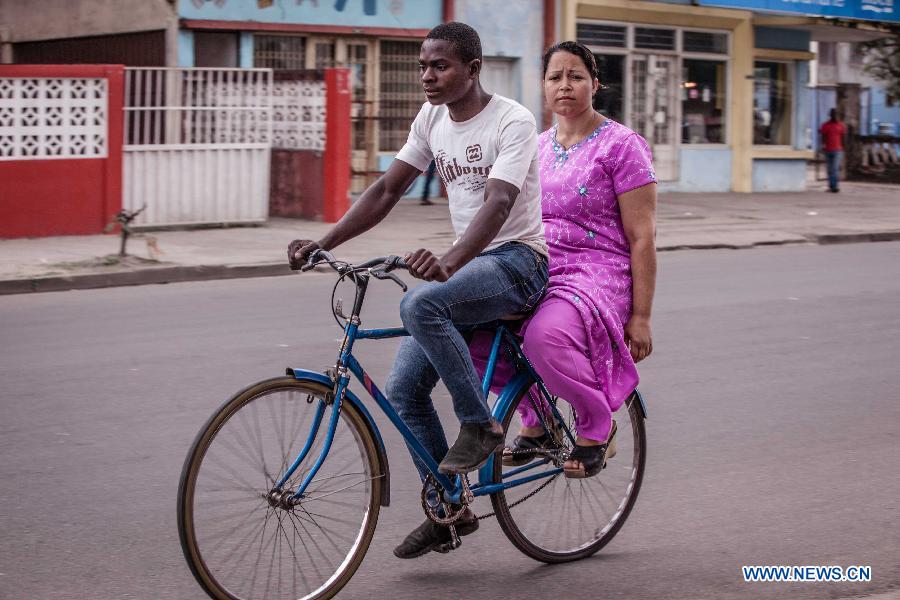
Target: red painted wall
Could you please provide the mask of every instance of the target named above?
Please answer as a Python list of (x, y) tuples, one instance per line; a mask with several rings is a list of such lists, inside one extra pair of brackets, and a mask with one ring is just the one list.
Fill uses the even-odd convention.
[(273, 149), (271, 157), (270, 202), (270, 216), (297, 218), (312, 220), (323, 220), (323, 157), (321, 152), (306, 150), (293, 150)]
[(108, 120), (107, 157), (86, 159), (72, 158), (29, 160), (0, 160), (0, 237), (7, 238), (101, 233), (121, 208), (122, 196), (123, 92), (124, 67), (117, 65), (0, 65), (0, 77), (25, 78), (108, 78)]

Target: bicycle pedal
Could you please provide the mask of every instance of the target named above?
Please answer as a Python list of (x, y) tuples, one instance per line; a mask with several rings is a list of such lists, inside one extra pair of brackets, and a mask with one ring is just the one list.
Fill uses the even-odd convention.
[(451, 550), (458, 548), (461, 544), (461, 540), (457, 532), (457, 529), (455, 525), (451, 524), (449, 527), (451, 535), (451, 540), (447, 544)]
[(433, 551), (443, 554), (446, 554), (450, 552), (455, 549), (451, 542), (447, 542), (442, 544), (441, 544), (432, 548)]

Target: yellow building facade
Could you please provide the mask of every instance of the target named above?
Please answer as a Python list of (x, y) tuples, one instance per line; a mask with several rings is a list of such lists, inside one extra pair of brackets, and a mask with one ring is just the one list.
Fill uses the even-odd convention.
[(809, 61), (815, 58), (809, 51), (810, 32), (791, 28), (797, 17), (761, 16), (749, 10), (636, 0), (561, 0), (560, 39), (577, 39), (590, 47), (600, 61), (602, 82), (620, 98), (598, 109), (639, 132), (651, 145), (662, 188), (677, 191), (795, 191), (805, 188), (806, 160), (813, 158), (806, 108)]

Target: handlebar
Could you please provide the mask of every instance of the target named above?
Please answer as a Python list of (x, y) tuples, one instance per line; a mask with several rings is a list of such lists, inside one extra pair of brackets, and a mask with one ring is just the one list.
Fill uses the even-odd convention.
[(408, 289), (406, 284), (395, 275), (390, 272), (397, 269), (407, 269), (407, 264), (398, 256), (393, 255), (382, 257), (374, 258), (357, 265), (353, 265), (339, 260), (331, 253), (321, 248), (311, 253), (306, 264), (301, 267), (302, 272), (308, 271), (323, 263), (325, 263), (342, 276), (366, 271), (377, 279), (390, 279), (402, 288), (404, 292)]

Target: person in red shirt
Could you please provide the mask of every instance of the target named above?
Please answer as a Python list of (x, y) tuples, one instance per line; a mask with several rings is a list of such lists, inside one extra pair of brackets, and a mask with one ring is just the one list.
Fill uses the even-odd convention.
[(843, 153), (843, 143), (846, 132), (846, 127), (838, 118), (836, 109), (831, 109), (830, 114), (830, 119), (821, 125), (820, 130), (823, 151), (825, 155), (829, 182), (829, 190), (834, 193), (839, 192), (839, 175), (840, 165)]

